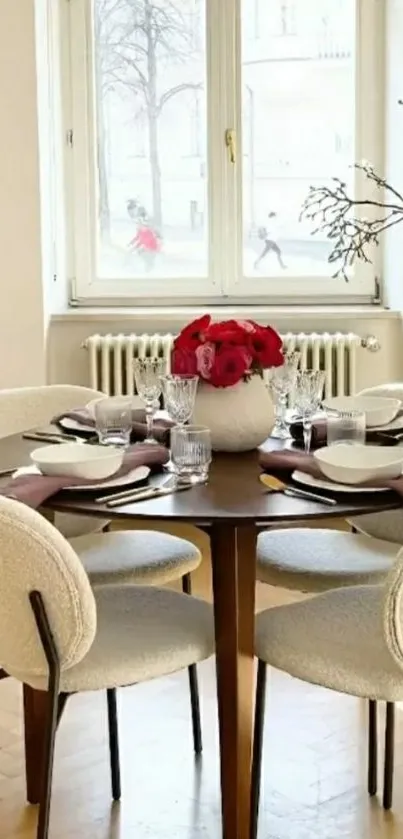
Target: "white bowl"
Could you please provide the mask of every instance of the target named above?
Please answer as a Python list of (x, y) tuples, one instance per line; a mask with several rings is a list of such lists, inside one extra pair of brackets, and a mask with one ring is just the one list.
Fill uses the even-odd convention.
[(323, 402), (324, 407), (331, 410), (342, 411), (359, 411), (365, 413), (366, 421), (366, 426), (370, 427), (386, 425), (396, 417), (401, 407), (402, 402), (398, 399), (373, 396), (358, 396), (341, 396), (328, 399)]
[(32, 461), (44, 475), (78, 478), (93, 480), (102, 480), (112, 475), (118, 471), (122, 463), (123, 457), (123, 451), (112, 447), (106, 447), (73, 442), (71, 443), (55, 444), (36, 449), (30, 455)]
[(403, 467), (403, 448), (340, 444), (320, 449), (314, 452), (314, 456), (321, 471), (325, 476), (336, 483), (351, 484), (369, 483), (373, 481), (386, 480), (399, 477), (402, 473)]

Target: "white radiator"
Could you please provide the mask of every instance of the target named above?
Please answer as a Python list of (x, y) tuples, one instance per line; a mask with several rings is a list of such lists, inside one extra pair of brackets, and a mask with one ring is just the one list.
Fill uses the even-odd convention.
[[(133, 359), (137, 357), (154, 356), (162, 356), (167, 359), (168, 369), (174, 336), (170, 334), (116, 335), (102, 335), (96, 334), (89, 337), (83, 345), (88, 351), (89, 361), (89, 383), (92, 388), (100, 390), (109, 395), (134, 394)], [(363, 339), (356, 334), (328, 333), (289, 333), (282, 335), (286, 351), (298, 350), (301, 354), (301, 369), (320, 369), (326, 372), (325, 396), (352, 394), (356, 392), (356, 376), (358, 355), (363, 348), (376, 352), (380, 348), (377, 339), (373, 336)]]

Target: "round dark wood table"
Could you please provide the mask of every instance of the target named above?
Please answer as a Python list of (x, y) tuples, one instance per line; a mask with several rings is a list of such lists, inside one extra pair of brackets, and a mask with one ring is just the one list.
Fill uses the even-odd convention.
[[(403, 503), (393, 492), (339, 495), (337, 506), (329, 507), (318, 503), (265, 492), (259, 481), (258, 452), (245, 454), (216, 454), (213, 460), (208, 484), (178, 494), (111, 508), (96, 503), (90, 494), (81, 492), (60, 493), (46, 503), (44, 510), (95, 516), (117, 521), (154, 520), (192, 523), (210, 535), (213, 576), (213, 600), (215, 621), (217, 682), (220, 744), (223, 839), (249, 839), (252, 731), (254, 699), (254, 629), (257, 534), (264, 528), (297, 521), (311, 522), (321, 519), (339, 518), (397, 508)], [(40, 777), (39, 771), (43, 727), (46, 714), (46, 695), (25, 685), (24, 695), (26, 766), (28, 799), (33, 803), (38, 801)], [(16, 436), (0, 440), (0, 470), (29, 463), (29, 451), (40, 444)], [(283, 448), (281, 441), (270, 440), (264, 445), (266, 449)]]

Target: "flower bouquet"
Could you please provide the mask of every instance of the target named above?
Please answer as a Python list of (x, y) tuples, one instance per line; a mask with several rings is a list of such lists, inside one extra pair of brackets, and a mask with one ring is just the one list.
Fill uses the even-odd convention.
[(199, 386), (197, 391), (193, 421), (210, 428), (212, 437), (213, 449), (223, 451), (244, 451), (254, 449), (268, 437), (274, 425), (274, 410), (272, 400), (263, 380), (263, 370), (283, 365), (282, 339), (271, 326), (262, 326), (251, 320), (232, 320), (213, 322), (210, 315), (205, 315), (186, 326), (175, 340), (171, 359), (172, 373), (199, 376)]

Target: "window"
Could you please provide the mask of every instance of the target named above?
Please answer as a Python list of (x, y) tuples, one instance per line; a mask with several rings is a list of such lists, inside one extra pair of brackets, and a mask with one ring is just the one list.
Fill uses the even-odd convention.
[(382, 106), (383, 16), (381, 0), (194, 0), (75, 0), (69, 3), (69, 129), (73, 138), (68, 162), (71, 185), (72, 267), (76, 299), (109, 302), (173, 301), (182, 302), (274, 302), (370, 300), (374, 293), (377, 264), (355, 266), (349, 282), (333, 277), (334, 267), (327, 263), (330, 247), (325, 235), (312, 236), (308, 224), (298, 218), (310, 184), (322, 184), (339, 175), (359, 193), (361, 186), (351, 165), (362, 158), (382, 167)]

